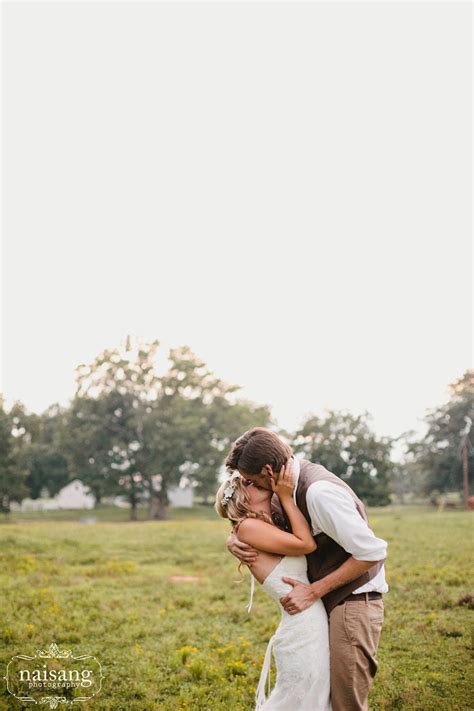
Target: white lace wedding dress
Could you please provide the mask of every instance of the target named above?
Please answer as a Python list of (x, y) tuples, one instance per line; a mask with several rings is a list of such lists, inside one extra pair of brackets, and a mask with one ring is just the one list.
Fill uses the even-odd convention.
[[(281, 577), (290, 577), (308, 584), (306, 556), (284, 556), (262, 583), (262, 587), (277, 602), (282, 614), (278, 628), (269, 641), (256, 693), (256, 711), (331, 711), (330, 694), (330, 657), (328, 619), (323, 602), (319, 599), (304, 611), (291, 615), (286, 612), (280, 602), (280, 598), (293, 590), (293, 585), (282, 582)], [(270, 668), (272, 650), (275, 659), (276, 669), (276, 684), (271, 692)], [(251, 610), (255, 580), (252, 574), (251, 579), (251, 595), (248, 611)], [(268, 686), (267, 695), (264, 689)]]

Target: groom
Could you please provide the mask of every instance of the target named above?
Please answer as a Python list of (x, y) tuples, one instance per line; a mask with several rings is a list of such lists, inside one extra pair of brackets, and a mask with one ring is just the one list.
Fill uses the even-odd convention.
[[(383, 562), (387, 555), (387, 544), (383, 539), (377, 538), (369, 527), (365, 508), (362, 502), (347, 484), (320, 464), (294, 458), (292, 449), (270, 430), (256, 426), (235, 441), (226, 459), (225, 466), (230, 471), (239, 470), (242, 477), (252, 481), (261, 488), (272, 489), (271, 480), (277, 481), (278, 472), (291, 457), (294, 484), (294, 500), (311, 527), (318, 548), (307, 556), (309, 585), (283, 576), (283, 581), (292, 585), (294, 589), (279, 601), (289, 614), (298, 614), (321, 597), (329, 617), (331, 684), (331, 700), (333, 711), (366, 711), (368, 707), (368, 694), (379, 664), (375, 657), (379, 642), (384, 616), (382, 593), (388, 591)], [(227, 547), (233, 555), (246, 564), (254, 562), (259, 553), (232, 533), (227, 540)], [(272, 517), (277, 526), (291, 532), (290, 524), (276, 494), (272, 498)]]

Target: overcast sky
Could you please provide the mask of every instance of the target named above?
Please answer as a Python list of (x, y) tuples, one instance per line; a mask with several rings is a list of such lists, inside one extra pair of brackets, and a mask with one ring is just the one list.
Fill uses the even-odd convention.
[(296, 428), (306, 414), (330, 408), (372, 413), (377, 433), (391, 435), (419, 426), (427, 408), (446, 400), (447, 386), (472, 364), (471, 235), (471, 5), (467, 3), (271, 4), (108, 3), (3, 4), (3, 111), (4, 171), (2, 388), (10, 405), (17, 398), (38, 413), (55, 401), (66, 404), (74, 389), (74, 367), (91, 360), (104, 348), (119, 345), (127, 333), (147, 339), (157, 338), (166, 347), (188, 344), (224, 380), (242, 385), (241, 395), (270, 405), (281, 427)]

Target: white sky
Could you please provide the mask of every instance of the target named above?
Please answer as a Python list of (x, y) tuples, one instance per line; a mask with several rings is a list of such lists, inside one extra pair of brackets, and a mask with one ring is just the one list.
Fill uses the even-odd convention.
[(244, 385), (241, 395), (271, 405), (280, 426), (295, 429), (306, 414), (330, 408), (372, 412), (378, 433), (394, 435), (419, 426), (426, 409), (446, 399), (446, 386), (472, 364), (471, 252), (472, 140), (471, 4), (467, 3), (203, 4), (108, 3), (4, 4), (3, 170), (3, 387), (9, 405), (17, 398), (37, 412), (57, 401), (66, 404), (74, 389), (73, 367), (122, 342), (126, 334), (161, 340), (165, 347), (187, 344), (224, 380)]

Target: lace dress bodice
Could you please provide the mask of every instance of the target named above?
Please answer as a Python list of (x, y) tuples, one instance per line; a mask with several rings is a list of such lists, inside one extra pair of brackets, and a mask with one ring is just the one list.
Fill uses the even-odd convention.
[(301, 581), (308, 584), (309, 580), (307, 574), (307, 560), (305, 555), (299, 556), (284, 556), (276, 565), (265, 579), (262, 586), (270, 596), (274, 598), (282, 610), (284, 609), (278, 600), (294, 588), (289, 583), (285, 583), (280, 579), (283, 577), (290, 577)]
[[(285, 611), (278, 600), (293, 589), (291, 585), (282, 582), (281, 577), (290, 577), (300, 580), (305, 583), (309, 582), (307, 575), (307, 562), (305, 556), (283, 556), (281, 559), (267, 576), (261, 585), (267, 591), (269, 595), (275, 599), (282, 611)], [(247, 612), (250, 612), (252, 606), (255, 587), (255, 578), (251, 572), (251, 588), (249, 604)]]
[[(256, 711), (287, 711), (291, 708), (300, 711), (331, 711), (330, 697), (329, 644), (328, 618), (322, 601), (318, 600), (303, 611), (292, 615), (286, 612), (280, 602), (281, 598), (293, 590), (293, 585), (282, 582), (282, 577), (289, 577), (308, 584), (306, 556), (284, 556), (268, 575), (261, 586), (276, 602), (281, 612), (280, 624), (268, 643), (256, 695)], [(270, 672), (272, 651), (275, 658), (277, 673), (275, 688), (270, 692)], [(251, 595), (248, 608), (249, 613), (252, 606), (255, 580), (252, 574), (251, 579)]]

